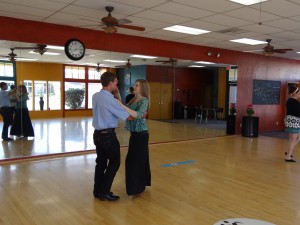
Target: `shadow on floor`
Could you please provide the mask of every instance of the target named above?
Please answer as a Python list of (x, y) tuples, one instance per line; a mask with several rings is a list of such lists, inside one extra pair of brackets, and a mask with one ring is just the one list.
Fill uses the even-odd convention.
[(259, 135), (264, 136), (272, 137), (282, 139), (288, 139), (288, 133), (283, 131), (275, 131), (271, 132), (264, 132), (259, 134)]

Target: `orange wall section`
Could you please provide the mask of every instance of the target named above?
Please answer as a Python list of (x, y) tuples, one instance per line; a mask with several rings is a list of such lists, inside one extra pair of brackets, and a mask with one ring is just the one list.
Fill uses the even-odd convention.
[[(103, 50), (168, 57), (190, 60), (199, 60), (236, 65), (238, 66), (237, 93), (237, 103), (236, 132), (241, 133), (240, 125), (242, 120), (242, 116), (246, 116), (246, 106), (252, 102), (252, 97), (253, 79), (260, 79), (281, 81), (281, 100), (280, 105), (255, 105), (255, 115), (260, 117), (259, 131), (283, 130), (283, 120), (285, 109), (285, 103), (286, 83), (299, 81), (300, 75), (300, 61), (274, 57), (267, 57), (257, 54), (240, 52), (203, 46), (187, 44), (148, 38), (118, 34), (108, 35), (101, 31), (91, 30), (66, 26), (16, 19), (5, 17), (0, 17), (0, 26), (5, 28), (0, 33), (0, 39), (5, 40), (57, 45), (63, 45), (70, 38), (76, 37), (82, 40), (89, 49)], [(213, 52), (217, 52), (221, 54), (220, 58), (214, 57), (208, 57), (207, 51)], [(278, 121), (279, 125), (275, 125)]]
[[(50, 63), (22, 62), (16, 62), (16, 71), (17, 85), (24, 81), (25, 80), (30, 80), (35, 81), (33, 80), (50, 81), (57, 81), (61, 82), (61, 95), (62, 97), (63, 89), (63, 64)], [(47, 110), (45, 105), (45, 110), (43, 111), (30, 111), (30, 115), (32, 119), (37, 118), (45, 118), (62, 117), (63, 115), (63, 110), (51, 110)], [(62, 109), (62, 105), (61, 108)]]

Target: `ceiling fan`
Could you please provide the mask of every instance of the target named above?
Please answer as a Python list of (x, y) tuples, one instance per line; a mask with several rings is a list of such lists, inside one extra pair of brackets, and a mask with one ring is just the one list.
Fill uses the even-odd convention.
[(17, 54), (14, 53), (14, 48), (10, 48), (11, 52), (7, 55), (6, 56), (2, 55), (0, 56), (3, 57), (7, 57), (10, 62), (15, 62), (16, 60)]
[(274, 48), (270, 43), (272, 39), (267, 39), (265, 40), (269, 43), (262, 49), (264, 50), (263, 55), (268, 56), (272, 55), (274, 53), (278, 53), (283, 54), (287, 52), (288, 51), (293, 51), (293, 49), (274, 49)]
[(114, 9), (115, 8), (111, 6), (107, 6), (104, 8), (108, 11), (108, 15), (107, 16), (102, 18), (101, 21), (103, 22), (99, 25), (103, 26), (102, 28), (106, 33), (111, 34), (117, 32), (117, 27), (139, 31), (143, 31), (146, 29), (143, 27), (128, 25), (126, 25), (133, 22), (127, 19), (117, 19), (112, 16), (111, 13)]
[(132, 64), (130, 63), (130, 59), (127, 59), (127, 63), (125, 65), (115, 66), (117, 68), (122, 68), (129, 69), (130, 68)]
[(177, 59), (171, 58), (168, 60), (158, 60), (154, 62), (162, 62), (164, 64), (171, 64), (172, 66), (176, 66), (176, 65), (178, 61)]
[(47, 45), (43, 44), (37, 44), (36, 46), (30, 47), (16, 47), (13, 49), (34, 49), (32, 50), (36, 53), (40, 53), (38, 54), (43, 55), (48, 49), (47, 50)]
[(100, 63), (97, 63), (97, 68), (96, 66), (95, 71), (99, 73), (101, 70)]

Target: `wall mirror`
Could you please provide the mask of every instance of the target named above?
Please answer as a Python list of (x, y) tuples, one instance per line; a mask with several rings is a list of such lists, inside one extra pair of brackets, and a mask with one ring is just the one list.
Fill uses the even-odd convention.
[[(178, 59), (162, 57), (150, 58), (144, 58), (133, 53), (127, 53), (109, 52), (87, 49), (85, 56), (81, 61), (70, 61), (66, 56), (63, 49), (47, 45), (43, 54), (36, 49), (37, 43), (24, 43), (8, 41), (0, 41), (0, 62), (11, 66), (4, 66), (14, 71), (13, 77), (0, 76), (1, 80), (12, 83), (26, 85), (29, 93), (30, 99), (27, 103), (35, 133), (35, 138), (19, 139), (15, 137), (15, 141), (9, 142), (2, 142), (0, 160), (22, 157), (30, 157), (39, 155), (69, 153), (95, 149), (92, 138), (93, 131), (91, 113), (91, 95), (100, 89), (101, 85), (98, 81), (101, 73), (110, 67), (117, 74), (119, 81), (119, 87), (123, 97), (128, 93), (129, 87), (134, 85), (135, 80), (140, 78), (149, 80), (151, 91), (151, 106), (148, 117), (150, 133), (150, 143), (192, 139), (207, 137), (226, 135), (226, 115), (228, 111), (229, 94), (228, 78), (231, 71), (229, 64), (205, 64), (206, 62), (197, 62), (185, 59)], [(66, 104), (66, 91), (75, 88), (88, 90), (79, 109)], [(128, 146), (129, 134), (123, 128), (124, 123), (120, 121), (118, 133), (121, 146)], [(16, 62), (10, 63), (9, 58), (12, 48), (16, 58)], [(43, 110), (40, 104), (40, 97), (43, 97)]]

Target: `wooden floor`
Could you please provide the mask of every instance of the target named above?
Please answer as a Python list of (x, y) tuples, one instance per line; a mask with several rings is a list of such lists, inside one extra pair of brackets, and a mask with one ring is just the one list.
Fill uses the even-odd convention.
[[(296, 147), (295, 158), (299, 163), (284, 163), (284, 153), (287, 140), (261, 136), (257, 138), (246, 138), (239, 135), (214, 137), (208, 134), (197, 140), (179, 141), (187, 130), (183, 130), (177, 134), (173, 134), (171, 128), (164, 128), (175, 124), (164, 123), (159, 126), (154, 120), (154, 125), (151, 129), (152, 144), (150, 144), (150, 156), (152, 175), (152, 186), (143, 194), (139, 197), (127, 197), (125, 189), (124, 162), (127, 151), (125, 147), (121, 149), (122, 163), (114, 182), (112, 190), (122, 198), (116, 202), (103, 202), (93, 198), (92, 191), (95, 160), (95, 155), (93, 151), (86, 151), (79, 155), (56, 158), (27, 161), (3, 161), (0, 170), (0, 225), (52, 225), (56, 224), (71, 225), (95, 224), (116, 225), (211, 225), (228, 218), (249, 218), (264, 221), (278, 225), (295, 225), (300, 224), (300, 167), (299, 146)], [(158, 139), (157, 135), (166, 137), (164, 143), (153, 143)], [(120, 140), (125, 141), (125, 136), (118, 134)], [(209, 131), (213, 133), (219, 131)]]

